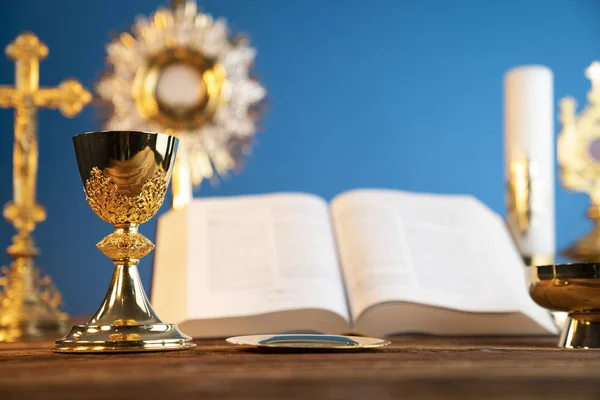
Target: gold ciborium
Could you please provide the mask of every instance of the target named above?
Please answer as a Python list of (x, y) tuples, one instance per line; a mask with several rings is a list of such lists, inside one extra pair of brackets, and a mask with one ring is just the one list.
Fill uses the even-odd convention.
[(104, 221), (113, 225), (116, 230), (100, 241), (97, 246), (103, 254), (112, 259), (115, 266), (111, 282), (104, 300), (95, 315), (84, 325), (73, 326), (70, 332), (56, 343), (53, 352), (128, 352), (187, 349), (194, 346), (190, 338), (179, 331), (176, 325), (163, 323), (156, 315), (148, 300), (141, 282), (137, 267), (139, 260), (153, 250), (154, 246), (151, 241), (138, 232), (138, 226), (153, 217), (162, 205), (170, 178), (175, 157), (176, 137), (164, 134), (127, 131), (103, 131), (76, 135), (73, 140), (79, 171), (84, 184), (86, 199), (93, 211)]
[(568, 319), (563, 327), (558, 346), (568, 348), (600, 348), (600, 263), (579, 263), (577, 264), (563, 264), (527, 267), (529, 290), (529, 294), (536, 303), (543, 307), (552, 311), (568, 312)]

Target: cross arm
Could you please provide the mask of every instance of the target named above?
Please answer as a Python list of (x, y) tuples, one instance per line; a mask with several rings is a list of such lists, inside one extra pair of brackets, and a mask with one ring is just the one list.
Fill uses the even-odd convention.
[(6, 108), (13, 107), (16, 103), (17, 94), (16, 90), (12, 87), (8, 86), (0, 86), (0, 108)]
[(84, 106), (91, 101), (92, 95), (76, 80), (69, 79), (64, 81), (57, 88), (41, 88), (34, 94), (35, 104), (38, 107), (58, 108), (62, 114), (68, 117), (72, 117), (78, 114)]

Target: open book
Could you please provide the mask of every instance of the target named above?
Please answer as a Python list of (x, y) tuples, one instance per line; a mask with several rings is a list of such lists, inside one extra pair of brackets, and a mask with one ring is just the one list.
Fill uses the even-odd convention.
[(355, 333), (376, 336), (404, 333), (460, 334), (534, 334), (557, 333), (550, 313), (535, 304), (528, 296), (523, 263), (502, 218), (471, 196), (418, 194), (391, 190), (356, 190), (340, 194), (329, 204), (319, 197), (307, 194), (287, 193), (220, 198), (196, 199), (182, 211), (171, 210), (161, 216), (158, 223), (151, 293), (151, 302), (161, 319), (176, 324), (192, 337), (222, 337), (246, 334), (311, 331), (330, 333)]

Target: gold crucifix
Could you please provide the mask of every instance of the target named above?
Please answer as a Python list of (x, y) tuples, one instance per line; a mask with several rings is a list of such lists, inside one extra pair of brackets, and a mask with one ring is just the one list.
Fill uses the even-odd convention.
[(48, 54), (48, 49), (32, 32), (19, 35), (6, 49), (7, 56), (15, 62), (15, 87), (0, 86), (0, 108), (15, 108), (13, 171), (13, 201), (4, 206), (4, 216), (15, 228), (17, 232), (6, 252), (15, 260), (9, 267), (3, 267), (0, 279), (0, 341), (10, 341), (49, 334), (61, 333), (67, 325), (67, 316), (58, 308), (62, 301), (60, 294), (48, 276), (43, 276), (32, 261), (39, 253), (32, 236), (36, 224), (46, 219), (45, 209), (36, 202), (36, 179), (38, 163), (38, 144), (36, 120), (37, 109), (45, 107), (59, 109), (64, 116), (71, 117), (77, 115), (85, 105), (91, 101), (91, 94), (76, 80), (69, 79), (62, 82), (57, 88), (39, 88), (39, 61), (44, 59)]

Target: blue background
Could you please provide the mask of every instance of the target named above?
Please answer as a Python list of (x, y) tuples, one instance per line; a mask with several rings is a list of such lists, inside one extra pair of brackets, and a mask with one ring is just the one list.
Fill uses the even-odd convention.
[[(583, 76), (584, 69), (600, 55), (600, 2), (592, 0), (425, 1), (385, 0), (203, 0), (198, 4), (211, 15), (225, 17), (237, 32), (246, 32), (259, 53), (255, 70), (269, 92), (269, 104), (255, 151), (244, 170), (216, 188), (205, 186), (195, 195), (208, 196), (287, 191), (308, 191), (329, 199), (341, 191), (364, 186), (447, 193), (470, 193), (504, 216), (502, 77), (506, 70), (516, 65), (536, 63), (547, 65), (555, 72), (555, 102), (570, 93), (583, 105), (590, 84)], [(37, 263), (52, 276), (65, 298), (68, 313), (90, 315), (100, 303), (109, 282), (112, 264), (94, 246), (111, 228), (96, 217), (85, 202), (71, 144), (71, 135), (101, 128), (97, 110), (88, 106), (80, 116), (69, 120), (53, 110), (39, 111), (40, 162), (38, 200), (48, 209), (48, 220), (39, 225), (35, 235), (42, 252)], [(105, 45), (115, 34), (128, 30), (136, 15), (149, 15), (166, 2), (151, 0), (56, 1), (20, 0), (0, 4), (0, 46), (5, 46), (24, 30), (32, 30), (50, 47), (50, 55), (41, 65), (40, 85), (52, 86), (72, 75), (92, 90), (104, 67)], [(557, 233), (559, 249), (565, 247), (591, 227), (584, 214), (589, 201), (585, 195), (565, 191), (557, 184)], [(0, 109), (0, 204), (11, 200), (13, 111)], [(12, 62), (0, 59), (0, 83), (12, 84), (14, 71)], [(0, 248), (8, 245), (14, 229), (4, 220), (0, 224)], [(151, 256), (140, 266), (145, 285), (149, 285)], [(156, 218), (143, 226), (142, 232), (153, 240)], [(2, 253), (0, 265), (11, 260)]]

